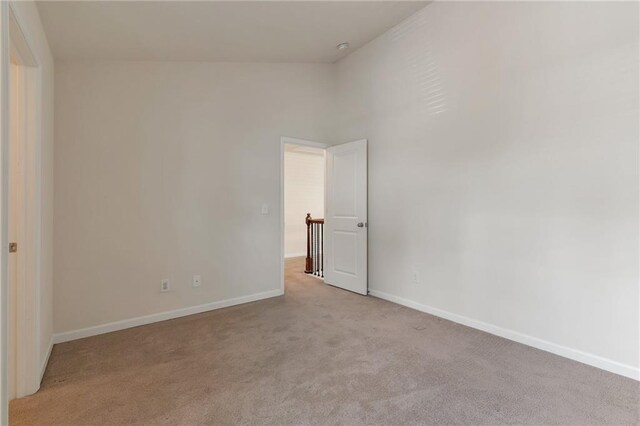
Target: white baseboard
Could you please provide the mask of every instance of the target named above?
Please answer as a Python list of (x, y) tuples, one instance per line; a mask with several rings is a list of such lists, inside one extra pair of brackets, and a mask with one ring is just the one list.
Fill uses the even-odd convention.
[(54, 335), (52, 335), (49, 341), (46, 355), (40, 367), (40, 375), (39, 373), (40, 383), (42, 380), (51, 355), (54, 343)]
[(125, 329), (176, 318), (200, 313), (251, 302), (283, 295), (283, 291), (279, 289), (230, 299), (223, 300), (196, 306), (158, 313), (105, 324), (91, 327), (54, 334), (53, 339), (53, 343), (57, 344), (83, 338)]
[(636, 380), (640, 380), (640, 369), (636, 367), (584, 352), (511, 330), (463, 316), (425, 305), (407, 299), (371, 289), (368, 294), (376, 297), (461, 324), (473, 328), (548, 352), (623, 376)]
[(304, 257), (306, 257), (306, 252), (302, 252), (304, 253), (293, 253), (285, 254), (284, 257), (287, 258)]

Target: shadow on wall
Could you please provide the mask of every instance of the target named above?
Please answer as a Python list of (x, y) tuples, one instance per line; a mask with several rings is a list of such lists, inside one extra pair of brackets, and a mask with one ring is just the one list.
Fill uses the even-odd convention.
[[(402, 68), (409, 70), (409, 80), (404, 83), (417, 98), (420, 111), (427, 115), (436, 115), (447, 111), (447, 96), (437, 55), (433, 48), (435, 41), (436, 32), (432, 30), (436, 24), (433, 14), (417, 13), (392, 29), (390, 35), (392, 42), (400, 47), (402, 57), (400, 63)], [(413, 38), (421, 48), (402, 51), (401, 46), (405, 45), (404, 38)]]

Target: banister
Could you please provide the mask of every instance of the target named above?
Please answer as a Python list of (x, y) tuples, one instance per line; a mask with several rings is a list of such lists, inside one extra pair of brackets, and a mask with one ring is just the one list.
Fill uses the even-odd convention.
[(305, 220), (307, 228), (307, 255), (305, 261), (305, 273), (323, 277), (323, 236), (324, 218), (313, 219), (309, 213), (307, 213)]

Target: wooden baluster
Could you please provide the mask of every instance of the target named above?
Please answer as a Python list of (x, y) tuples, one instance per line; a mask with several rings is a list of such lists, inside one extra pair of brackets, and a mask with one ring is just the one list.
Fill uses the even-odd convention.
[(320, 255), (320, 276), (323, 277), (323, 269), (324, 263), (323, 265), (324, 247), (324, 223), (321, 223), (320, 226)]
[(316, 275), (320, 276), (321, 274), (322, 266), (322, 262), (321, 258), (322, 254), (322, 247), (321, 232), (322, 234), (321, 227), (321, 223), (318, 223), (318, 243), (317, 241), (318, 247), (318, 274)]
[(312, 274), (314, 274), (315, 270), (315, 261), (316, 257), (315, 252), (315, 239), (316, 235), (315, 234), (316, 232), (314, 224), (312, 224), (312, 236), (311, 240), (312, 250)]
[(305, 262), (305, 273), (311, 273), (311, 260), (312, 262), (311, 255), (311, 217), (310, 213), (307, 213), (305, 221), (307, 228), (307, 252)]

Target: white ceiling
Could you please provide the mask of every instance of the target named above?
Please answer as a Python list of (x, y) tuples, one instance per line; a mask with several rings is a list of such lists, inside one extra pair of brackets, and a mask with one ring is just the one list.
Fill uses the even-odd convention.
[[(104, 1), (38, 1), (38, 8), (55, 58), (72, 59), (93, 59), (258, 62), (309, 62), (332, 63), (381, 34), (413, 13), (425, 6), (428, 2), (386, 1), (291, 1), (287, 2), (253, 1), (204, 2), (178, 1), (148, 1), (136, 2)], [(338, 51), (335, 45), (347, 41), (352, 47), (346, 51)]]

